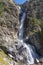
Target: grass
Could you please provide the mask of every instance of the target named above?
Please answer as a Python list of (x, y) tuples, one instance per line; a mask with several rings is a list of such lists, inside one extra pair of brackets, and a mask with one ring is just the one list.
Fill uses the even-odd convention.
[[(3, 52), (5, 51), (0, 51), (0, 65), (10, 65), (10, 63), (12, 59), (8, 59), (10, 58)], [(6, 60), (3, 59), (6, 58)], [(10, 60), (10, 61), (9, 62), (9, 60)]]
[(0, 52), (0, 65), (9, 65), (9, 63), (5, 60), (4, 59), (5, 55), (6, 56), (4, 52), (2, 52), (4, 51)]

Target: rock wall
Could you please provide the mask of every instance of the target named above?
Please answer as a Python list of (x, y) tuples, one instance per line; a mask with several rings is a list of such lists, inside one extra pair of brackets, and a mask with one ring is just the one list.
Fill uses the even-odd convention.
[[(18, 48), (19, 47), (19, 49), (17, 48), (17, 45), (16, 45), (18, 41), (18, 28), (19, 28), (19, 13), (21, 12), (19, 11), (19, 6), (14, 3), (13, 0), (0, 0), (0, 49), (1, 51), (0, 51), (0, 65), (3, 65), (4, 64), (4, 65), (28, 65), (26, 64), (27, 63), (27, 55), (26, 52), (28, 53), (24, 45), (23, 45), (20, 47), (21, 43), (19, 42)], [(39, 54), (40, 53), (41, 55), (43, 55), (43, 45), (42, 44), (43, 44), (43, 42), (42, 43), (39, 41), (39, 36), (38, 35), (39, 32), (41, 32), (40, 22), (39, 22), (39, 19), (37, 19), (37, 17), (36, 17), (36, 13), (35, 14), (33, 14), (36, 10), (34, 10), (34, 8), (36, 9), (37, 8), (37, 10), (40, 11), (38, 10), (39, 7), (37, 8), (37, 7), (36, 8), (32, 6), (33, 4), (31, 4), (33, 1), (32, 0), (30, 2), (27, 2), (22, 5), (22, 8), (24, 8), (26, 11), (28, 13), (26, 15), (25, 23), (24, 23), (24, 41), (28, 42), (29, 40), (30, 44), (34, 45), (36, 48)], [(7, 55), (8, 53), (7, 54), (5, 52), (8, 52), (10, 50), (11, 51), (10, 54), (11, 54), (9, 59), (9, 55)], [(42, 63), (39, 63), (37, 65), (41, 65)], [(6, 46), (9, 50), (6, 50)], [(43, 62), (43, 58), (41, 58), (42, 61), (41, 62)], [(13, 58), (11, 58), (12, 56), (11, 55), (13, 55)], [(1, 46), (3, 47), (1, 48)], [(41, 16), (43, 17), (42, 15)], [(39, 18), (39, 16), (38, 17)], [(36, 22), (36, 21), (38, 21)], [(4, 60), (2, 61), (2, 60)], [(41, 0), (42, 1), (42, 0)], [(43, 3), (43, 2), (42, 2)], [(38, 4), (37, 4), (38, 5)], [(31, 7), (32, 6), (32, 7)], [(40, 19), (41, 20), (41, 19)], [(43, 27), (42, 27), (43, 28)], [(43, 29), (42, 29), (43, 30)], [(4, 47), (5, 46), (5, 47)], [(26, 50), (26, 51), (25, 50)], [(16, 57), (17, 56), (17, 57)], [(10, 63), (10, 64), (9, 64)]]
[[(43, 8), (42, 7), (43, 7), (43, 1), (42, 0), (29, 0), (29, 2), (27, 1), (21, 7), (24, 8), (27, 13), (24, 27), (25, 28), (24, 31), (25, 31), (25, 35), (24, 35), (25, 41), (26, 39), (29, 39), (29, 41), (31, 42), (32, 45), (34, 45), (39, 53), (43, 56), (43, 41), (42, 40), (43, 40), (43, 34), (41, 32), (42, 32), (43, 29), (42, 29), (43, 27), (41, 28), (41, 26), (40, 26), (42, 23), (41, 23), (41, 19), (43, 19)], [(39, 36), (39, 33), (41, 33), (41, 35)], [(41, 38), (41, 40), (40, 39)], [(43, 21), (42, 21), (43, 22)], [(43, 26), (43, 25), (42, 26)], [(40, 37), (41, 36), (41, 37)], [(42, 42), (41, 41), (42, 41)]]
[(17, 40), (18, 36), (17, 38), (19, 24), (19, 6), (14, 3), (13, 0), (0, 0), (0, 45), (3, 45), (8, 46), (13, 45), (16, 41), (17, 43)]

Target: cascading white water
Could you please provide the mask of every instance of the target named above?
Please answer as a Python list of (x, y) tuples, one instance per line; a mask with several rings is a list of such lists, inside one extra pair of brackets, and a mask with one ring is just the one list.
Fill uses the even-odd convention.
[(19, 38), (22, 42), (23, 41), (23, 37), (24, 27), (24, 22), (26, 14), (25, 12), (24, 12), (21, 18), (19, 30)]
[[(34, 64), (34, 60), (37, 60), (35, 61), (39, 62), (39, 57), (35, 49), (35, 47), (29, 44), (27, 46), (27, 44), (23, 42), (23, 35), (24, 29), (24, 25), (26, 14), (26, 13), (22, 11), (22, 13), (23, 13), (20, 21), (19, 34), (18, 39), (19, 37), (19, 43), (20, 41), (22, 46), (23, 45), (26, 49), (27, 54), (26, 52), (27, 56), (27, 63), (30, 64)], [(22, 41), (22, 42), (21, 43), (21, 41)], [(29, 43), (29, 42), (28, 41), (28, 43)], [(19, 46), (20, 46), (20, 45), (19, 44)]]

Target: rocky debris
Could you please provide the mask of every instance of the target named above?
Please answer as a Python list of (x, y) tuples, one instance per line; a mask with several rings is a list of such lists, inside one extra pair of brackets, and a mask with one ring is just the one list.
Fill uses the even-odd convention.
[[(17, 49), (17, 46), (19, 45), (17, 45), (13, 48), (10, 47), (8, 50), (6, 47), (2, 46), (0, 46), (0, 65), (4, 65), (2, 64), (7, 65), (26, 65), (26, 61), (24, 57), (22, 54), (18, 54), (21, 53), (19, 49)], [(24, 58), (24, 60), (22, 59)], [(16, 48), (16, 49), (15, 50), (15, 48)], [(20, 49), (21, 49), (21, 48), (20, 47)], [(12, 50), (11, 51), (11, 49), (12, 49)], [(22, 49), (22, 51), (23, 51), (23, 50)]]
[[(29, 62), (28, 61), (30, 59), (30, 56), (28, 52), (28, 48), (26, 47), (29, 46), (30, 47), (29, 45), (26, 46), (27, 45), (19, 41), (19, 43), (14, 45), (14, 48), (13, 47), (9, 47), (9, 49), (6, 48), (6, 47), (3, 46), (0, 46), (0, 54), (3, 58), (2, 59), (4, 58), (4, 61), (6, 61), (6, 63), (8, 63), (9, 62), (10, 64), (6, 64), (6, 65), (10, 65), (11, 64), (11, 65), (29, 65)], [(39, 59), (39, 61), (37, 62), (35, 61), (35, 64), (39, 65), (40, 64), (41, 65), (43, 62), (42, 58)], [(39, 62), (39, 61), (41, 61)], [(3, 56), (4, 56), (4, 57)], [(1, 61), (0, 62), (1, 62)], [(3, 64), (2, 65), (3, 65)], [(5, 64), (4, 65), (5, 65)]]

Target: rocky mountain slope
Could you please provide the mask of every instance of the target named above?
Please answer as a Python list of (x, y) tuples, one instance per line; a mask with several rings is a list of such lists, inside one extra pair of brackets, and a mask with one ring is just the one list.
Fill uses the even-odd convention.
[[(43, 17), (43, 0), (29, 0), (29, 3), (27, 0), (23, 5), (23, 6), (25, 9), (26, 10), (28, 11), (30, 16), (34, 16), (40, 19), (41, 18)], [(28, 8), (26, 8), (26, 7), (27, 7)]]
[(39, 53), (43, 56), (43, 33), (42, 35), (43, 31), (43, 0), (29, 0), (29, 2), (27, 1), (22, 5), (22, 9), (23, 7), (24, 9), (27, 13), (27, 14), (24, 27), (25, 27), (25, 31), (26, 35), (25, 38), (28, 37), (31, 42), (31, 44), (33, 44), (37, 49)]
[[(20, 25), (19, 20), (19, 13), (20, 15), (19, 5), (16, 4), (12, 1), (14, 0), (0, 0), (0, 65), (30, 65), (27, 63), (27, 59), (28, 55), (27, 56), (28, 53), (26, 48), (23, 44), (20, 48), (21, 43), (19, 41), (19, 45), (17, 48), (18, 42), (18, 35), (19, 23)], [(35, 1), (31, 0), (30, 1), (23, 4), (22, 7), (26, 12), (26, 17), (24, 25), (24, 41), (29, 42), (31, 42), (29, 43), (33, 45), (37, 48), (36, 49), (41, 56), (43, 56), (43, 13), (42, 15), (43, 11), (42, 7), (43, 5), (43, 1), (41, 0), (33, 0)], [(39, 60), (42, 62), (43, 62), (43, 57)], [(37, 65), (41, 65), (43, 63), (37, 63)]]
[(14, 42), (17, 42), (17, 36), (19, 23), (19, 7), (14, 3), (10, 1), (12, 0), (0, 0), (0, 45), (4, 45), (7, 46), (14, 44)]
[[(13, 59), (8, 56), (3, 50), (3, 49), (1, 49), (2, 48), (5, 46), (5, 47), (9, 48), (9, 47), (13, 47), (15, 42), (17, 42), (18, 37), (17, 39), (17, 37), (19, 24), (19, 6), (18, 6), (11, 0), (0, 0), (0, 46), (4, 46), (2, 47), (0, 47), (0, 59), (0, 65), (16, 65), (18, 64), (14, 61), (13, 60)], [(4, 48), (5, 49), (7, 48)], [(7, 51), (8, 51), (8, 50), (7, 49)]]

